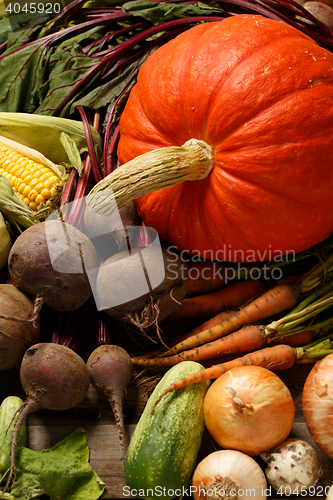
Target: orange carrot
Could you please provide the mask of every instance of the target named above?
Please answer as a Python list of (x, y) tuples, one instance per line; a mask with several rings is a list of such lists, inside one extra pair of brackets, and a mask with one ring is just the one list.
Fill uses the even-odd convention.
[(309, 343), (316, 337), (320, 335), (314, 330), (310, 331), (311, 330), (304, 330), (291, 335), (288, 335), (272, 342), (272, 345), (281, 344), (286, 344), (292, 347), (299, 347)]
[[(224, 356), (254, 351), (260, 349), (269, 343), (275, 342), (277, 338), (271, 330), (265, 326), (261, 325), (249, 325), (231, 333), (224, 337), (196, 348), (189, 350), (170, 356), (160, 357), (153, 359), (148, 359), (139, 357), (131, 358), (134, 365), (161, 367), (164, 366), (172, 366), (183, 361), (199, 361), (208, 360)], [(309, 338), (308, 332), (302, 332), (306, 344), (309, 339), (312, 340), (314, 335), (317, 335), (315, 330)], [(286, 334), (283, 340), (282, 344), (288, 344), (287, 337), (289, 336)]]
[(151, 359), (136, 357), (132, 357), (133, 364), (148, 367), (155, 367), (172, 366), (184, 361), (198, 361), (211, 359), (227, 354), (250, 352), (261, 348), (268, 340), (268, 335), (264, 326), (258, 325), (249, 325), (224, 337), (196, 348), (189, 350), (170, 356)]
[(237, 274), (232, 264), (227, 265), (216, 261), (200, 261), (196, 262), (191, 262), (187, 263), (189, 282), (187, 291), (187, 295), (198, 295), (218, 289), (225, 285), (229, 278), (229, 271), (232, 271), (232, 276), (236, 276)]
[[(292, 347), (300, 347), (310, 343), (314, 338), (319, 336), (316, 331), (310, 331), (306, 330), (290, 335), (288, 335), (275, 341), (271, 343), (272, 346), (279, 345), (283, 344)], [(212, 359), (208, 360), (200, 360), (201, 364), (207, 368), (215, 365), (227, 362), (233, 360), (238, 357), (238, 354), (232, 353), (234, 354), (226, 354), (217, 358)], [(267, 340), (270, 342), (270, 339)]]
[(294, 348), (283, 344), (256, 351), (230, 361), (210, 367), (192, 374), (175, 382), (165, 389), (157, 399), (152, 410), (153, 415), (154, 410), (159, 401), (168, 393), (188, 386), (194, 383), (215, 379), (234, 367), (243, 366), (261, 366), (272, 371), (284, 370), (292, 367), (297, 359), (297, 354)]
[(260, 322), (264, 319), (294, 307), (302, 291), (302, 287), (298, 284), (281, 284), (266, 292), (252, 301), (235, 313), (231, 315), (228, 319), (222, 321), (211, 328), (208, 328), (179, 343), (163, 354), (169, 355), (201, 345), (209, 341), (216, 339), (251, 323), (255, 324)]
[(216, 315), (221, 312), (240, 307), (242, 305), (252, 297), (256, 296), (259, 294), (263, 293), (266, 288), (265, 284), (261, 281), (257, 280), (246, 280), (248, 281), (237, 282), (213, 292), (207, 294), (189, 298), (183, 300), (181, 304), (177, 308), (173, 315), (179, 317), (199, 317)]
[[(232, 310), (230, 311), (225, 311), (219, 314), (213, 318), (209, 320), (202, 325), (181, 336), (176, 338), (171, 341), (164, 341), (169, 345), (170, 349), (175, 345), (200, 332), (205, 329), (215, 325), (218, 322), (224, 321), (238, 310)], [(154, 358), (160, 356), (164, 356), (164, 352), (167, 351), (166, 346), (161, 346), (161, 347), (150, 352), (144, 354), (140, 356), (143, 358)]]

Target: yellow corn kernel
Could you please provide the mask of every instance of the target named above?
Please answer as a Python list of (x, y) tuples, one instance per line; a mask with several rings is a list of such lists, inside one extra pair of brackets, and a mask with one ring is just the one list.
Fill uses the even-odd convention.
[(38, 209), (38, 207), (36, 203), (34, 202), (29, 202), (29, 206), (32, 210), (37, 211)]
[(26, 187), (26, 184), (22, 183), (21, 183), (18, 188), (18, 194), (24, 196), (23, 193)]
[(35, 202), (37, 205), (38, 207), (41, 204), (45, 204), (45, 200), (46, 201), (42, 195), (40, 194), (39, 193), (35, 200)]
[[(29, 199), (27, 198), (31, 191), (32, 190), (30, 186), (28, 185), (26, 185), (24, 189), (23, 193), (22, 193), (25, 199)], [(25, 201), (26, 204), (30, 203), (28, 202), (30, 201)]]
[(14, 191), (19, 195), (28, 206), (34, 210), (38, 210), (44, 205), (49, 204), (51, 198), (58, 194), (59, 190), (59, 186), (62, 182), (56, 173), (49, 166), (38, 163), (6, 146), (0, 146), (0, 174), (7, 178), (10, 182)]

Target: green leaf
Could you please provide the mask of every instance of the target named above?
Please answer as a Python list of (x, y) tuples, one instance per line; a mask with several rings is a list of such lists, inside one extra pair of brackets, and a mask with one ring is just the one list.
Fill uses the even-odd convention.
[(30, 45), (27, 45), (11, 55), (2, 56), (0, 60), (0, 86), (1, 90), (0, 105), (0, 111), (14, 112), (18, 111), (31, 113), (35, 111), (36, 105), (32, 100), (31, 95), (33, 90), (37, 85), (36, 80), (40, 81), (44, 76), (47, 70), (47, 64), (50, 53), (50, 50), (47, 45), (41, 42), (37, 42)]
[(10, 493), (15, 498), (21, 500), (29, 500), (46, 493), (53, 500), (97, 500), (102, 494), (106, 486), (95, 472), (90, 468), (89, 461), (88, 433), (85, 429), (79, 428), (51, 449), (38, 452), (25, 448), (21, 449), (16, 461), (15, 479)]
[(187, 5), (182, 5), (174, 3), (159, 2), (153, 3), (147, 1), (143, 2), (139, 0), (133, 0), (135, 1), (126, 2), (122, 8), (124, 12), (129, 12), (136, 16), (142, 17), (155, 25), (167, 21), (189, 17), (198, 16), (211, 15), (215, 13), (221, 16), (221, 9), (216, 9), (205, 4), (199, 2), (195, 4)]

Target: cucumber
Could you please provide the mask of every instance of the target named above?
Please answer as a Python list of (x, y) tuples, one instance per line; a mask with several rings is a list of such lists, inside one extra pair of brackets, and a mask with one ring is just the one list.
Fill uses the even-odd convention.
[(151, 500), (168, 500), (183, 494), (183, 490), (188, 484), (195, 466), (205, 427), (203, 409), (203, 403), (210, 381), (200, 382), (179, 390), (166, 394), (157, 405), (152, 416), (152, 408), (158, 396), (172, 383), (186, 376), (203, 369), (202, 365), (196, 362), (184, 361), (172, 367), (163, 377), (156, 387), (148, 401), (131, 438), (124, 462), (124, 475), (127, 486), (123, 493)]
[[(15, 416), (18, 409), (22, 406), (23, 402), (21, 398), (14, 396), (10, 396), (4, 399), (0, 407), (0, 479), (10, 467), (11, 463), (10, 455), (12, 436), (14, 427), (18, 414)], [(27, 440), (26, 421), (24, 421), (18, 433), (17, 442), (17, 450), (22, 447), (26, 446)]]

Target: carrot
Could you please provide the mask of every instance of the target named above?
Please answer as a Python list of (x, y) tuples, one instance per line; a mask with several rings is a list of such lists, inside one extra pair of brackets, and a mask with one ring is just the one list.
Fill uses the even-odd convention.
[[(233, 332), (224, 337), (198, 347), (170, 356), (160, 357), (153, 359), (149, 359), (138, 357), (132, 358), (132, 363), (136, 365), (157, 367), (170, 366), (180, 363), (182, 361), (200, 361), (212, 359), (226, 355), (230, 355), (254, 351), (260, 349), (269, 343), (273, 343), (280, 338), (276, 335), (274, 331), (272, 332), (270, 328), (262, 325), (248, 325), (238, 330)], [(304, 340), (312, 340), (314, 336), (319, 336), (321, 331), (313, 330), (311, 338), (306, 331), (302, 332)], [(289, 334), (285, 334), (283, 343), (288, 344), (287, 338)]]
[(198, 317), (209, 316), (217, 314), (220, 312), (239, 307), (251, 298), (260, 294), (267, 288), (262, 281), (256, 280), (248, 280), (246, 281), (241, 281), (219, 289), (220, 290), (203, 295), (184, 299), (181, 304), (177, 308), (173, 315), (179, 317)]
[[(225, 311), (219, 314), (212, 319), (209, 320), (202, 325), (181, 336), (176, 338), (171, 341), (167, 342), (171, 350), (171, 348), (175, 345), (198, 333), (207, 328), (209, 328), (218, 322), (225, 320), (230, 317), (230, 315), (234, 314), (237, 310), (233, 310), (229, 311)], [(154, 358), (160, 356), (164, 356), (164, 352), (168, 350), (164, 345), (153, 351), (144, 354), (139, 357), (146, 358)]]
[(294, 334), (283, 337), (272, 342), (273, 346), (275, 344), (284, 344), (288, 345), (292, 347), (299, 347), (309, 343), (316, 337), (320, 335), (314, 330), (304, 330)]
[(255, 351), (237, 359), (216, 365), (210, 367), (192, 374), (175, 382), (165, 389), (157, 399), (152, 410), (153, 415), (154, 410), (159, 401), (168, 393), (188, 386), (194, 383), (198, 383), (207, 380), (211, 380), (217, 378), (234, 367), (245, 366), (261, 366), (272, 371), (275, 371), (287, 369), (293, 366), (297, 358), (297, 354), (294, 348), (283, 344)]
[(302, 287), (298, 284), (281, 284), (266, 292), (252, 301), (235, 313), (231, 315), (228, 319), (222, 321), (211, 328), (206, 329), (173, 346), (170, 350), (165, 352), (164, 355), (169, 355), (201, 345), (208, 341), (213, 340), (230, 333), (244, 326), (252, 323), (256, 324), (269, 317), (291, 308), (295, 305), (302, 291)]
[(225, 285), (228, 280), (229, 271), (231, 271), (233, 277), (237, 278), (237, 273), (234, 266), (230, 264), (228, 265), (215, 261), (199, 261), (197, 262), (191, 262), (187, 263), (189, 280), (187, 292), (187, 295), (198, 295), (218, 289)]
[(198, 361), (216, 358), (225, 354), (243, 353), (253, 351), (261, 348), (268, 340), (268, 335), (264, 326), (258, 325), (249, 325), (224, 337), (196, 348), (189, 350), (170, 356), (150, 359), (139, 357), (132, 357), (133, 364), (148, 367), (155, 367), (172, 366), (183, 361)]
[[(272, 346), (282, 344), (287, 345), (291, 347), (300, 347), (305, 345), (309, 343), (316, 337), (321, 336), (315, 331), (304, 330), (291, 335), (288, 335), (272, 342)], [(201, 360), (201, 364), (207, 368), (213, 365), (224, 363), (233, 360), (238, 357), (238, 354), (232, 353), (234, 354), (226, 354), (214, 359), (206, 360)], [(269, 338), (267, 342), (270, 342)]]

